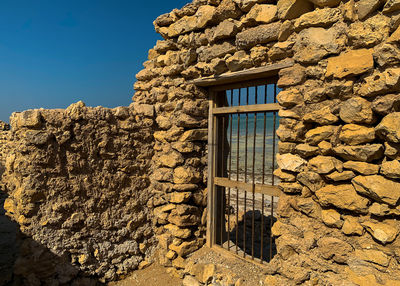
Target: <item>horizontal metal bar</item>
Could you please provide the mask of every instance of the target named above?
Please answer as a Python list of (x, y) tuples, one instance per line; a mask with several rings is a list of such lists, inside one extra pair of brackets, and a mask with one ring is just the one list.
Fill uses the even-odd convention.
[[(253, 189), (253, 184), (251, 183), (247, 183), (239, 181), (233, 181), (227, 178), (215, 177), (214, 178), (214, 184), (218, 186), (233, 188), (235, 188), (246, 191), (251, 192)], [(254, 184), (255, 186), (254, 191), (255, 189), (255, 193), (259, 193), (271, 196), (281, 196), (282, 194), (281, 190), (276, 186), (265, 185), (259, 184)]]
[(271, 64), (261, 67), (244, 70), (235, 72), (227, 73), (210, 77), (206, 77), (193, 80), (191, 83), (201, 87), (207, 87), (225, 84), (241, 81), (256, 79), (263, 77), (267, 77), (269, 76), (276, 75), (279, 71), (281, 69), (293, 66), (294, 62), (293, 60), (289, 60), (284, 62), (275, 64)]
[(212, 112), (213, 112), (214, 115), (221, 114), (243, 113), (256, 112), (278, 112), (280, 109), (280, 105), (277, 103), (271, 103), (267, 104), (261, 104), (247, 105), (239, 106), (225, 107), (213, 108)]

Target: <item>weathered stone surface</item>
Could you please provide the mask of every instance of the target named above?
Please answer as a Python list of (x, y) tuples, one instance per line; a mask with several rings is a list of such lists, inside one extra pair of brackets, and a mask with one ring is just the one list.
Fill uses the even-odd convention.
[(303, 122), (299, 121), (289, 118), (282, 118), (280, 121), (280, 125), (277, 131), (278, 138), (282, 141), (291, 141), (295, 142), (301, 140), (300, 138), (302, 138), (306, 130), (306, 128)]
[(368, 204), (369, 200), (358, 195), (353, 186), (349, 184), (335, 186), (333, 185), (328, 185), (316, 191), (315, 193), (321, 205), (325, 207), (333, 206), (338, 208), (356, 212), (359, 213), (366, 213), (368, 209)]
[(173, 182), (176, 184), (198, 183), (201, 179), (201, 174), (197, 170), (192, 167), (179, 167), (174, 170), (173, 177)]
[(188, 202), (192, 195), (191, 192), (174, 192), (169, 194), (169, 202), (172, 203), (181, 204), (179, 203), (184, 203)]
[(285, 107), (291, 107), (295, 105), (299, 104), (303, 102), (303, 97), (301, 93), (300, 93), (298, 89), (292, 88), (294, 89), (289, 89), (281, 91), (277, 96), (277, 99), (280, 104), (281, 105)]
[(370, 97), (381, 94), (386, 92), (395, 91), (400, 88), (400, 68), (392, 68), (384, 71), (385, 72), (380, 72), (376, 71), (371, 75), (364, 78), (362, 83), (354, 86), (354, 92), (359, 95), (365, 97)]
[(170, 244), (169, 247), (172, 250), (176, 252), (179, 256), (184, 257), (191, 253), (192, 253), (201, 247), (201, 243), (197, 240), (196, 240), (188, 242), (186, 241), (177, 246), (173, 244)]
[(171, 168), (174, 168), (184, 162), (184, 158), (183, 157), (179, 152), (173, 151), (171, 153), (162, 155), (159, 159), (160, 162), (163, 166)]
[(189, 130), (182, 134), (182, 135), (179, 139), (179, 141), (183, 142), (188, 141), (207, 141), (208, 135), (208, 130), (206, 129), (192, 129), (194, 130)]
[(297, 175), (297, 180), (302, 184), (307, 187), (312, 191), (315, 192), (325, 186), (324, 180), (323, 179), (319, 174), (314, 172), (306, 171), (307, 172), (302, 172)]
[(375, 202), (370, 206), (369, 210), (371, 214), (378, 216), (385, 216), (396, 215), (400, 215), (400, 208), (399, 206), (395, 207), (392, 207), (386, 204), (380, 204)]
[(358, 192), (375, 200), (376, 201), (386, 203), (392, 206), (396, 205), (400, 198), (400, 183), (387, 179), (382, 176), (376, 175), (370, 176), (358, 176), (353, 179), (352, 182), (357, 192)]
[(341, 181), (346, 181), (350, 180), (356, 176), (353, 171), (346, 171), (340, 172), (336, 171), (328, 175), (326, 175), (326, 179), (327, 178), (331, 180), (336, 182)]
[(247, 55), (245, 51), (242, 50), (237, 52), (232, 56), (227, 58), (226, 60), (226, 64), (229, 70), (233, 72), (241, 70), (252, 67), (252, 62), (249, 55)]
[(336, 210), (332, 209), (321, 210), (321, 216), (322, 220), (327, 226), (332, 227), (341, 228), (343, 224), (343, 222), (340, 215)]
[(375, 120), (373, 112), (371, 107), (371, 103), (365, 99), (360, 97), (353, 97), (342, 103), (340, 107), (340, 111), (339, 115), (342, 120), (347, 123), (364, 123), (370, 124)]
[(317, 155), (319, 150), (318, 147), (309, 145), (307, 144), (300, 144), (296, 146), (296, 153), (303, 157), (304, 158), (306, 158)]
[(321, 141), (328, 140), (329, 140), (336, 131), (337, 127), (332, 125), (328, 125), (326, 126), (318, 127), (310, 130), (305, 134), (306, 142), (312, 145), (318, 145)]
[(328, 259), (332, 259), (337, 262), (340, 263), (345, 263), (348, 257), (350, 256), (353, 251), (353, 247), (349, 244), (339, 239), (332, 237), (324, 237), (319, 240), (318, 239), (318, 244), (319, 250), (323, 258)]
[(291, 21), (289, 20), (287, 20), (283, 22), (280, 28), (279, 34), (278, 37), (279, 42), (280, 41), (286, 41), (289, 37), (294, 31), (294, 27)]
[(372, 221), (367, 221), (362, 223), (362, 224), (365, 228), (373, 237), (379, 241), (384, 244), (391, 243), (397, 236), (399, 232), (399, 229), (393, 223), (389, 222), (386, 223), (382, 222), (378, 222), (376, 223)]
[(258, 23), (268, 24), (276, 20), (277, 18), (277, 6), (275, 5), (261, 4), (258, 4), (254, 5), (246, 16), (242, 21), (245, 24), (250, 24), (252, 25)]
[(322, 125), (328, 125), (336, 123), (339, 119), (338, 117), (331, 112), (331, 108), (329, 106), (325, 106), (325, 107), (316, 110), (312, 112), (306, 113), (303, 119), (306, 122), (313, 122)]
[(357, 14), (359, 19), (362, 20), (367, 16), (376, 10), (385, 3), (381, 0), (361, 0), (355, 3)]
[(279, 71), (279, 78), (278, 83), (277, 83), (279, 87), (286, 87), (296, 85), (302, 83), (305, 79), (306, 75), (305, 72), (305, 68), (300, 65), (295, 65), (292, 67), (286, 68)]
[[(386, 42), (382, 44), (375, 47), (373, 56), (375, 61), (378, 65), (383, 67), (386, 66), (391, 66), (400, 63), (400, 50), (396, 45), (390, 44)], [(390, 38), (387, 40), (390, 41)]]
[(296, 20), (294, 26), (296, 30), (298, 30), (310, 27), (328, 27), (340, 20), (341, 16), (341, 11), (337, 8), (326, 8), (324, 9), (316, 10), (302, 15)]
[(351, 24), (348, 33), (350, 44), (357, 48), (366, 47), (370, 47), (379, 43), (385, 40), (389, 35), (389, 18), (379, 14), (378, 14), (362, 22), (356, 22)]
[(345, 3), (340, 7), (341, 9), (345, 20), (348, 21), (352, 22), (356, 21), (358, 17), (356, 12), (355, 5), (355, 1), (353, 0), (351, 0)]
[(400, 111), (400, 95), (398, 94), (391, 94), (376, 98), (372, 103), (372, 108), (374, 112), (382, 115), (386, 115), (392, 112), (399, 111)]
[(316, 6), (321, 7), (333, 7), (337, 6), (340, 2), (340, 0), (310, 0), (310, 2), (314, 3)]
[(271, 47), (268, 51), (268, 58), (273, 61), (276, 61), (292, 57), (293, 53), (292, 46), (293, 48), (294, 42), (290, 41), (286, 41), (284, 42), (278, 42)]
[(333, 148), (333, 151), (342, 158), (346, 160), (355, 161), (371, 162), (378, 159), (382, 158), (383, 154), (383, 146), (380, 144), (372, 144), (368, 145), (347, 146), (341, 145)]
[(239, 28), (237, 23), (231, 19), (227, 19), (220, 23), (218, 25), (215, 29), (211, 39), (212, 42), (233, 37), (239, 32)]
[(328, 63), (326, 75), (328, 77), (333, 76), (336, 78), (343, 78), (347, 76), (353, 76), (357, 75), (362, 74), (374, 68), (373, 49), (360, 49), (358, 50), (351, 50), (343, 53), (336, 57), (331, 57), (328, 59)]
[(381, 138), (390, 142), (396, 143), (400, 143), (400, 112), (396, 112), (388, 115), (384, 117), (384, 118), (381, 122), (376, 128), (376, 134)]
[(385, 177), (393, 179), (400, 179), (400, 161), (396, 160), (392, 160), (394, 161), (387, 161), (382, 163), (381, 172)]
[(349, 169), (353, 171), (357, 172), (363, 175), (374, 175), (379, 173), (380, 166), (363, 162), (352, 161), (348, 161), (343, 163), (343, 165), (345, 169)]
[(41, 114), (39, 110), (29, 110), (22, 112), (18, 113), (16, 112), (11, 115), (10, 119), (10, 123), (12, 127), (19, 128), (26, 127), (31, 128), (35, 128), (40, 127), (41, 123)]
[(312, 3), (309, 2), (305, 0), (279, 0), (277, 4), (278, 14), (279, 19), (293, 19), (298, 17), (305, 13), (312, 11), (313, 9)]
[(293, 48), (295, 52), (294, 57), (295, 60), (302, 63), (316, 63), (326, 56), (331, 54), (335, 54), (339, 53), (344, 40), (343, 31), (335, 27), (328, 29), (317, 27), (313, 27), (304, 30), (299, 33), (296, 43)]
[(392, 143), (389, 142), (385, 142), (384, 147), (385, 145), (385, 156), (386, 156), (391, 159), (395, 160), (399, 160), (400, 158), (400, 144)]
[(279, 185), (279, 186), (283, 192), (290, 194), (296, 194), (301, 193), (302, 189), (302, 186), (300, 184), (296, 183), (285, 183), (281, 182)]
[(236, 51), (236, 50), (235, 46), (229, 42), (224, 42), (221, 44), (216, 44), (212, 46), (204, 48), (200, 48), (197, 50), (198, 56), (199, 61), (206, 62), (208, 62), (215, 58), (223, 57), (224, 55), (232, 53)]
[(339, 135), (339, 139), (343, 142), (349, 145), (355, 145), (369, 143), (375, 140), (375, 132), (374, 128), (365, 127), (360, 125), (352, 124), (348, 124), (343, 126)]
[(385, 4), (383, 10), (384, 13), (389, 13), (398, 10), (400, 10), (400, 1), (398, 0), (387, 0)]
[(319, 156), (312, 158), (309, 162), (309, 166), (312, 171), (314, 171), (319, 174), (326, 174), (330, 173), (335, 170), (342, 171), (343, 169), (343, 163), (339, 160), (333, 157), (327, 156)]
[(361, 249), (363, 250), (356, 249), (354, 253), (355, 257), (359, 258), (359, 259), (386, 267), (389, 265), (390, 258), (384, 253), (380, 251), (372, 249)]
[(237, 34), (236, 41), (236, 45), (238, 49), (248, 49), (259, 44), (264, 44), (272, 41), (276, 41), (278, 38), (280, 23), (270, 23), (272, 24), (267, 24), (248, 29), (241, 32)]
[(290, 154), (277, 154), (276, 159), (277, 159), (277, 163), (280, 169), (288, 171), (296, 172), (300, 172), (307, 163), (305, 160), (300, 157), (296, 155)]
[(323, 141), (318, 144), (318, 146), (319, 150), (322, 155), (331, 155), (332, 153), (332, 149), (333, 147), (331, 143), (326, 141)]
[(357, 217), (350, 216), (346, 216), (342, 228), (343, 233), (347, 235), (361, 235), (364, 233), (364, 229), (359, 222)]

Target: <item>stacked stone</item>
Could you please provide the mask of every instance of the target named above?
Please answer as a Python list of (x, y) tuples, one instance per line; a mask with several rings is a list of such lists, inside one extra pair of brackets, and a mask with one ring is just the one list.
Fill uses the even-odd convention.
[[(284, 192), (279, 204), (279, 219), (274, 228), (277, 239), (278, 254), (272, 263), (267, 282), (285, 286), (296, 283), (337, 285), (337, 281), (351, 281), (356, 284), (372, 278), (378, 283), (394, 285), (400, 259), (397, 216), (400, 192), (399, 173), (399, 112), (400, 60), (399, 46), (400, 2), (396, 0), (383, 1), (377, 0), (344, 1), (336, 0), (280, 0), (276, 2), (265, 0), (199, 0), (157, 18), (154, 23), (156, 29), (164, 38), (150, 52), (144, 70), (137, 75), (135, 102), (155, 105), (158, 131), (154, 134), (156, 144), (152, 180), (160, 199), (152, 203), (158, 207), (155, 215), (156, 225), (163, 225), (160, 246), (167, 258), (179, 269), (180, 258), (198, 247), (187, 244), (198, 235), (183, 236), (184, 225), (177, 224), (176, 213), (184, 219), (191, 217), (190, 207), (179, 207), (185, 195), (180, 195), (181, 200), (175, 201), (177, 191), (184, 192), (189, 196), (204, 187), (200, 174), (202, 164), (197, 167), (190, 164), (194, 160), (204, 161), (205, 144), (200, 142), (198, 151), (186, 153), (176, 147), (177, 142), (182, 145), (185, 132), (204, 132), (197, 129), (205, 126), (206, 112), (206, 97), (189, 80), (294, 59), (294, 66), (281, 71), (278, 84), (283, 90), (277, 98), (283, 109), (279, 113), (281, 120), (278, 135), (280, 139), (277, 176), (282, 180), (281, 187)], [(185, 179), (175, 181), (177, 173), (190, 168)], [(193, 184), (193, 188), (181, 189), (182, 184)], [(188, 205), (204, 209), (188, 199)], [(179, 246), (187, 251), (179, 252)], [(194, 224), (192, 231), (199, 228)]]
[(14, 113), (11, 118), (12, 131), (3, 179), (8, 197), (3, 205), (7, 215), (20, 225), (21, 236), (19, 242), (19, 250), (14, 267), (14, 282), (19, 285), (92, 285), (96, 281), (89, 281), (87, 277), (91, 277), (103, 282), (115, 279), (119, 276), (126, 275), (150, 259), (153, 254), (155, 244), (154, 233), (149, 212), (146, 205), (152, 195), (147, 188), (149, 184), (147, 173), (153, 153), (152, 130), (154, 122), (151, 112), (134, 106), (109, 109), (100, 107), (89, 108), (81, 102), (69, 106), (66, 110), (31, 110), (20, 113)]

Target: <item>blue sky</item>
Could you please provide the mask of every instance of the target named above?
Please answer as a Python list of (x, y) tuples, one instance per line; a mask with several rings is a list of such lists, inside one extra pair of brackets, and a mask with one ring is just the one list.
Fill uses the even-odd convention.
[(112, 107), (130, 104), (133, 91), (134, 75), (142, 69), (142, 64), (147, 58), (147, 51), (162, 37), (155, 33), (152, 22), (157, 16), (183, 6), (191, 0), (151, 0), (145, 1), (121, 0), (0, 0), (0, 120), (7, 121), (12, 112), (35, 108), (63, 108), (82, 99), (88, 106), (101, 106)]

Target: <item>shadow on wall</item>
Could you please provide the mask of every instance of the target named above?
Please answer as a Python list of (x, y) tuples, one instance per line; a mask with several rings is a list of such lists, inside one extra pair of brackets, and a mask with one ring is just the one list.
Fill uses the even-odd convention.
[(54, 254), (43, 245), (24, 235), (19, 230), (18, 225), (5, 215), (4, 203), (7, 198), (7, 194), (0, 187), (0, 286), (12, 286), (27, 285), (31, 286), (48, 285), (67, 285), (82, 286), (101, 285), (92, 277), (83, 277), (82, 272), (74, 266), (70, 264), (70, 257), (60, 257)]

